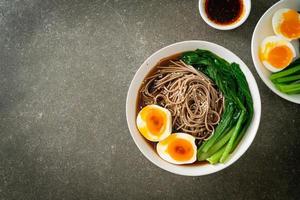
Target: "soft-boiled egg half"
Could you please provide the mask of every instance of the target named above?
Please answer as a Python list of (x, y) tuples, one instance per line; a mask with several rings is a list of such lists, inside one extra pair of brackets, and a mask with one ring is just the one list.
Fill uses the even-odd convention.
[(175, 164), (187, 164), (192, 163), (196, 161), (196, 158), (197, 148), (195, 144), (195, 138), (192, 136), (188, 134), (184, 133), (173, 133), (165, 139), (159, 142), (156, 147), (159, 156), (168, 162)]
[(141, 134), (147, 139), (151, 141), (156, 142), (160, 141), (166, 138), (171, 134), (172, 130), (172, 120), (170, 111), (164, 108), (157, 105), (148, 105), (143, 108), (138, 114), (136, 124), (137, 122), (137, 127)]
[(273, 29), (276, 35), (282, 36), (288, 40), (291, 40), (300, 38), (300, 16), (298, 12), (294, 10), (285, 8), (284, 9), (280, 9), (274, 13), (272, 20)]
[(264, 39), (260, 47), (259, 57), (266, 68), (272, 72), (277, 72), (284, 69), (285, 68), (291, 63), (296, 54), (295, 50), (292, 44), (288, 41), (278, 36), (269, 36)]

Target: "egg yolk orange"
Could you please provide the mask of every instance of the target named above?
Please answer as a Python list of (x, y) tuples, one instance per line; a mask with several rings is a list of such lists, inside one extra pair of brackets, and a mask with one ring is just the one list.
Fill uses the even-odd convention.
[(158, 109), (153, 108), (149, 108), (149, 109), (144, 110), (141, 117), (146, 122), (146, 126), (148, 130), (149, 131), (154, 135), (159, 136), (163, 133), (166, 127), (167, 119), (167, 118), (166, 114), (162, 111)]
[(188, 141), (184, 139), (178, 138), (174, 138), (169, 144), (166, 151), (174, 160), (181, 161), (186, 161), (192, 158), (194, 151), (193, 153), (193, 148), (192, 144)]
[(283, 13), (283, 20), (281, 23), (279, 28), (281, 33), (288, 38), (296, 38), (300, 37), (300, 24), (299, 15), (296, 11), (292, 10), (286, 11), (288, 12)]
[(290, 62), (291, 62), (293, 58), (293, 54), (290, 48), (286, 46), (282, 45), (283, 46), (277, 46), (273, 48), (269, 51), (267, 60), (273, 67), (278, 68), (282, 68), (288, 66)]

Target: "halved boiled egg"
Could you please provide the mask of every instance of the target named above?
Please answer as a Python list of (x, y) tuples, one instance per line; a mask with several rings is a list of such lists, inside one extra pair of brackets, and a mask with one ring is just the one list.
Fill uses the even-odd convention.
[(185, 164), (192, 163), (196, 161), (196, 158), (197, 148), (195, 144), (195, 138), (192, 136), (188, 134), (184, 133), (173, 133), (165, 139), (161, 141), (157, 144), (157, 151), (160, 157), (169, 162), (175, 164)]
[(271, 71), (272, 72), (277, 72), (287, 67), (292, 61), (296, 54), (295, 50), (292, 44), (288, 41), (278, 36), (269, 36), (264, 39), (260, 47), (259, 57), (267, 69)]
[(171, 134), (172, 130), (172, 120), (170, 111), (164, 108), (157, 105), (148, 105), (143, 108), (138, 114), (136, 124), (137, 122), (137, 127), (141, 134), (147, 139), (154, 142), (160, 141), (166, 138)]
[(294, 10), (285, 8), (284, 9), (280, 9), (274, 13), (272, 20), (273, 29), (276, 34), (277, 35), (281, 36), (289, 40), (297, 39), (300, 38), (300, 16), (298, 12)]

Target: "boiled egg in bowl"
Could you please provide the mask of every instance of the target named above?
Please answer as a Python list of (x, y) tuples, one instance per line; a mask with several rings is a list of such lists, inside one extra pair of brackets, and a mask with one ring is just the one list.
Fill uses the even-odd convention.
[(288, 66), (292, 61), (296, 54), (295, 48), (293, 46), (290, 42), (278, 36), (269, 36), (264, 39), (260, 47), (260, 50), (259, 55), (260, 59), (266, 68), (272, 72), (277, 72), (282, 70)]
[(159, 142), (156, 147), (159, 156), (168, 162), (175, 164), (187, 164), (192, 163), (196, 161), (197, 148), (195, 144), (195, 138), (192, 136), (188, 134), (184, 133), (173, 133), (165, 139)]
[(286, 8), (285, 8), (277, 10), (274, 15), (273, 14), (272, 23), (273, 29), (276, 35), (278, 35), (288, 40), (292, 40), (300, 38), (300, 15), (297, 11), (290, 9)]
[(137, 126), (138, 129), (143, 136), (147, 139), (151, 141), (156, 142), (160, 141), (166, 138), (171, 134), (172, 130), (172, 120), (170, 111), (164, 108), (157, 105), (148, 105), (143, 108), (138, 114), (136, 122)]

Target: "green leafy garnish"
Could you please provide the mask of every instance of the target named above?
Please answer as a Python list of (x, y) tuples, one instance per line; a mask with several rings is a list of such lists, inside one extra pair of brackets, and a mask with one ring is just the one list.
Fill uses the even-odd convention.
[(276, 73), (274, 73), (269, 77), (272, 82), (273, 82), (277, 89), (284, 93), (291, 94), (300, 94), (300, 58), (298, 58), (288, 66), (288, 67), (281, 71)]
[(228, 159), (228, 157), (234, 150), (242, 138), (251, 122), (253, 115), (253, 103), (248, 84), (245, 77), (238, 64), (234, 63), (230, 63), (211, 52), (206, 50), (197, 49), (196, 51), (184, 52), (181, 59), (186, 63), (193, 66), (196, 69), (204, 73), (212, 79), (223, 94), (225, 98), (225, 108), (220, 121), (213, 135), (198, 148), (197, 154), (198, 160), (207, 160), (213, 164), (220, 162), (223, 163)]

